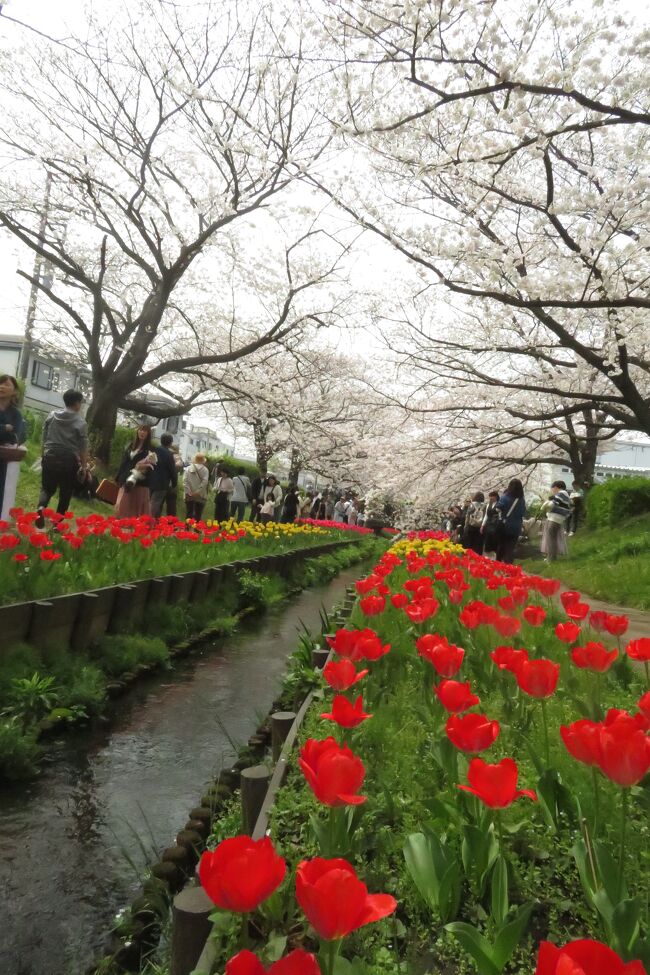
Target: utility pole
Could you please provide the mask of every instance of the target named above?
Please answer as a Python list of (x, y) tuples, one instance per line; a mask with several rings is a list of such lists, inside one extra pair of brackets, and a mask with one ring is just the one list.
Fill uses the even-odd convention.
[[(27, 379), (29, 362), (33, 345), (33, 331), (36, 315), (39, 287), (44, 261), (40, 254), (35, 253), (33, 274), (26, 319), (25, 334), (19, 365), (19, 377), (22, 381)], [(39, 225), (38, 241), (41, 248), (44, 243), (49, 213), (49, 206), (52, 177), (48, 171), (46, 180), (44, 203)]]

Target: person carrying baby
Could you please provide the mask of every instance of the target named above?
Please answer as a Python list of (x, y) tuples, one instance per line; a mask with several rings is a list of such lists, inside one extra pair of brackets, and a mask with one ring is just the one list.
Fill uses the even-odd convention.
[(137, 428), (132, 443), (125, 449), (116, 479), (119, 486), (119, 490), (115, 506), (115, 516), (119, 518), (131, 518), (150, 514), (150, 490), (148, 484), (149, 476), (157, 458), (151, 444), (152, 436), (151, 428), (143, 424)]

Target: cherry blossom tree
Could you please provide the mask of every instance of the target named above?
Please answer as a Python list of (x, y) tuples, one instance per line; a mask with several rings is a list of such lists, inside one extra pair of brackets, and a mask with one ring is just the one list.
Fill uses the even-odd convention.
[[(214, 4), (204, 0), (188, 5), (140, 1), (95, 8), (80, 34), (57, 42), (31, 31), (7, 63), (0, 131), (4, 174), (0, 197), (0, 225), (47, 264), (52, 273), (45, 278), (21, 271), (46, 300), (44, 326), (49, 337), (90, 365), (94, 389), (88, 417), (97, 455), (106, 457), (119, 408), (140, 408), (147, 392), (165, 388), (175, 396), (177, 413), (206, 402), (205, 367), (232, 363), (271, 347), (301, 329), (331, 322), (336, 302), (323, 295), (323, 284), (333, 275), (338, 258), (314, 239), (319, 232), (309, 214), (306, 226), (281, 227), (286, 208), (268, 209), (324, 148), (328, 137), (310, 92), (316, 71), (300, 60), (302, 21), (294, 4)], [(46, 176), (50, 183), (47, 218), (42, 227), (40, 209)]]
[[(647, 327), (650, 228), (647, 205), (650, 174), (647, 151), (650, 134), (645, 64), (648, 51), (648, 28), (617, 7), (598, 2), (582, 9), (568, 2), (449, 0), (396, 4), (339, 0), (324, 20), (328, 57), (340, 83), (338, 129), (342, 141), (366, 164), (357, 167), (359, 178), (322, 171), (316, 181), (364, 226), (379, 234), (419, 269), (423, 288), (446, 295), (452, 309), (437, 334), (436, 354), (445, 355), (450, 372), (474, 378), (479, 385), (546, 394), (560, 402), (566, 416), (580, 416), (585, 408), (625, 428), (650, 432), (650, 332)], [(465, 313), (474, 316), (470, 331), (460, 333), (448, 320)]]

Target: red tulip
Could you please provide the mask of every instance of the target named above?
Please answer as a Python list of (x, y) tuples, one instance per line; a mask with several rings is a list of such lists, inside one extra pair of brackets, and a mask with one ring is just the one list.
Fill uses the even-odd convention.
[(599, 767), (606, 776), (624, 789), (639, 783), (650, 769), (650, 739), (636, 719), (626, 713), (610, 713), (600, 728), (599, 739)]
[(325, 666), (323, 670), (323, 676), (330, 687), (338, 691), (344, 691), (348, 689), (359, 681), (370, 672), (367, 669), (357, 672), (355, 667), (352, 661), (348, 659), (343, 659), (339, 661), (329, 661)]
[(604, 631), (605, 627), (605, 619), (608, 615), (605, 611), (595, 610), (590, 613), (589, 620), (589, 625), (594, 629), (598, 631)]
[(360, 659), (357, 653), (357, 635), (359, 631), (341, 628), (335, 633), (334, 637), (326, 636), (327, 641), (330, 646), (338, 656), (352, 660), (356, 660)]
[(403, 609), (406, 614), (413, 623), (420, 624), (435, 615), (439, 607), (439, 602), (435, 597), (431, 596), (413, 602)]
[(409, 604), (409, 598), (407, 594), (402, 592), (398, 592), (391, 596), (391, 602), (394, 608), (398, 609), (403, 608)]
[(435, 634), (427, 634), (415, 641), (419, 655), (431, 663), (439, 675), (449, 678), (455, 676), (461, 667), (465, 652), (462, 648), (449, 644), (445, 638)]
[(491, 746), (499, 735), (500, 729), (499, 721), (489, 720), (485, 715), (475, 714), (468, 714), (461, 716), (457, 714), (452, 714), (447, 721), (446, 728), (446, 734), (454, 746), (460, 750), (472, 753), (482, 752)]
[(489, 764), (479, 758), (474, 758), (470, 763), (468, 771), (469, 786), (459, 785), (459, 789), (475, 795), (486, 805), (492, 808), (504, 808), (508, 806), (519, 797), (527, 797), (534, 801), (538, 800), (535, 792), (531, 790), (517, 790), (518, 770), (516, 762), (510, 758), (505, 758), (495, 764)]
[(511, 594), (516, 604), (520, 605), (524, 605), (527, 603), (529, 596), (527, 588), (521, 585), (514, 585), (511, 590)]
[(559, 679), (560, 665), (545, 659), (525, 660), (519, 663), (514, 672), (519, 687), (528, 695), (540, 699), (550, 697), (555, 691)]
[(529, 659), (528, 652), (524, 649), (518, 649), (508, 646), (500, 646), (490, 653), (491, 658), (500, 670), (508, 670), (514, 673), (520, 663)]
[(506, 613), (514, 611), (516, 604), (514, 599), (512, 595), (508, 594), (507, 596), (500, 597), (497, 601), (501, 609)]
[(561, 582), (558, 580), (540, 577), (535, 579), (535, 587), (540, 594), (548, 598), (549, 598), (556, 594), (561, 589)]
[(629, 620), (627, 616), (623, 615), (606, 614), (603, 622), (604, 628), (611, 635), (619, 636), (625, 633), (629, 624)]
[(296, 896), (299, 905), (317, 934), (324, 940), (338, 940), (365, 925), (385, 918), (396, 910), (397, 903), (392, 896), (384, 894), (369, 895), (365, 884), (358, 878), (354, 869), (345, 859), (313, 859), (299, 863), (296, 875)]
[(356, 638), (356, 647), (355, 649), (356, 659), (363, 659), (371, 661), (375, 661), (390, 651), (392, 645), (388, 644), (382, 645), (380, 638), (372, 629), (367, 628), (357, 631)]
[(632, 659), (641, 662), (650, 662), (650, 638), (648, 637), (637, 639), (629, 642), (626, 648), (627, 655)]
[(574, 621), (581, 621), (585, 619), (589, 613), (590, 609), (589, 605), (586, 603), (576, 602), (566, 607), (565, 611), (567, 616)]
[(384, 611), (386, 603), (385, 597), (380, 595), (369, 595), (359, 600), (359, 607), (364, 615), (368, 616), (372, 616), (380, 614)]
[(561, 641), (569, 644), (575, 642), (579, 637), (581, 630), (579, 626), (574, 622), (565, 622), (563, 623), (558, 623), (555, 628), (555, 634)]
[(334, 721), (340, 726), (346, 728), (354, 728), (373, 715), (364, 713), (363, 708), (362, 697), (360, 694), (356, 699), (354, 706), (344, 695), (336, 695), (333, 700), (332, 705), (332, 711), (328, 713), (321, 713), (320, 718)]
[(453, 680), (442, 680), (438, 686), (434, 685), (433, 689), (444, 708), (448, 711), (454, 713), (461, 713), (480, 703), (480, 699), (471, 692), (469, 682), (460, 682)]
[(570, 943), (560, 948), (549, 942), (541, 942), (538, 955), (535, 975), (646, 975), (646, 969), (640, 961), (624, 962), (615, 951), (602, 943), (587, 939), (582, 939)]
[(528, 624), (534, 627), (538, 627), (542, 625), (546, 617), (546, 611), (543, 607), (536, 605), (532, 605), (526, 607), (523, 611), (523, 617)]
[(483, 622), (479, 611), (473, 605), (467, 604), (461, 611), (459, 615), (459, 620), (463, 626), (469, 629), (473, 629), (479, 626)]
[(360, 579), (355, 582), (355, 589), (358, 594), (363, 595), (369, 594), (381, 581), (380, 577), (373, 573), (365, 578)]
[(516, 635), (521, 630), (521, 622), (517, 617), (499, 616), (492, 623), (495, 630), (503, 637), (511, 637)]
[(276, 890), (283, 881), (286, 870), (286, 863), (275, 851), (271, 841), (268, 836), (256, 841), (247, 836), (237, 836), (223, 841), (212, 851), (207, 851), (202, 855), (199, 867), (200, 882), (207, 895), (217, 906), (230, 911), (248, 913), (254, 910)]
[(580, 600), (580, 593), (576, 591), (567, 590), (562, 592), (560, 596), (560, 600), (566, 612), (567, 607), (579, 602)]
[(364, 797), (357, 794), (363, 783), (365, 776), (365, 769), (362, 761), (346, 746), (339, 746), (333, 737), (329, 737), (323, 741), (308, 739), (301, 750), (298, 762), (308, 784), (320, 802), (331, 807), (347, 805), (359, 805), (366, 801)]
[(315, 956), (300, 949), (296, 949), (283, 958), (273, 963), (267, 969), (253, 953), (247, 950), (241, 951), (226, 963), (225, 975), (321, 975), (321, 971)]
[(577, 646), (572, 649), (571, 656), (574, 664), (581, 669), (589, 669), (601, 673), (606, 672), (612, 665), (618, 654), (617, 650), (608, 651), (602, 643), (596, 642), (590, 642), (583, 646)]
[(642, 696), (638, 702), (638, 707), (640, 712), (648, 722), (650, 725), (650, 690)]
[(568, 726), (561, 725), (560, 734), (567, 750), (575, 759), (589, 766), (597, 766), (599, 762), (599, 744), (600, 724), (587, 719), (581, 719)]
[(451, 604), (458, 605), (462, 602), (464, 595), (464, 589), (450, 589), (448, 595), (449, 601)]

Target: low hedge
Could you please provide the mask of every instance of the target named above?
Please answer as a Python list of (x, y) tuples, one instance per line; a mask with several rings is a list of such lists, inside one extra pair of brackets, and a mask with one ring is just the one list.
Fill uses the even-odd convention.
[(640, 476), (613, 479), (595, 486), (588, 492), (586, 502), (587, 523), (590, 528), (600, 528), (613, 526), (624, 520), (650, 511), (650, 479)]

